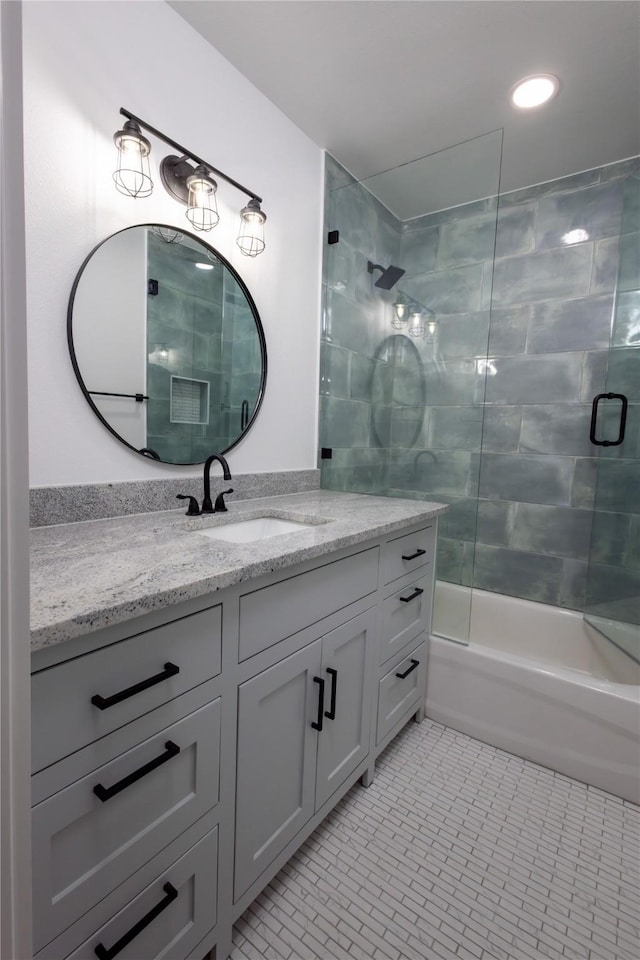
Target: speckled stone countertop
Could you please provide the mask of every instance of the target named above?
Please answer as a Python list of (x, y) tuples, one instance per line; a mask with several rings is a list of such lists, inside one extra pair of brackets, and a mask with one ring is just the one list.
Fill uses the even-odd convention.
[[(31, 642), (33, 651), (175, 604), (390, 533), (406, 525), (429, 520), (448, 509), (445, 504), (317, 490), (232, 503), (226, 514), (187, 518), (183, 509), (36, 528), (31, 531)], [(231, 543), (196, 534), (197, 529), (261, 516), (271, 516), (314, 523), (310, 528), (249, 543)]]

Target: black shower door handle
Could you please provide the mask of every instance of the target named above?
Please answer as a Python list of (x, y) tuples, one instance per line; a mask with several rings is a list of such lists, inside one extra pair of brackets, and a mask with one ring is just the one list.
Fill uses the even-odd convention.
[[(594, 397), (592, 404), (592, 410), (590, 428), (590, 440), (592, 444), (606, 447), (619, 445), (623, 442), (625, 433), (628, 403), (626, 395), (609, 392), (599, 394)], [(621, 400), (621, 405), (619, 431), (618, 436), (616, 440), (598, 440), (596, 437), (596, 429), (598, 409), (599, 402), (604, 399), (609, 400)]]

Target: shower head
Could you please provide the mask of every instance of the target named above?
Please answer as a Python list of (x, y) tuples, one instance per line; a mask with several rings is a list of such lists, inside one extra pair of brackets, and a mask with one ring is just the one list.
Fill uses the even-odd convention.
[(367, 266), (368, 273), (372, 274), (374, 270), (380, 270), (381, 274), (375, 282), (376, 287), (386, 290), (390, 290), (404, 274), (405, 270), (393, 265), (385, 268), (381, 265), (372, 263), (372, 261), (368, 261)]

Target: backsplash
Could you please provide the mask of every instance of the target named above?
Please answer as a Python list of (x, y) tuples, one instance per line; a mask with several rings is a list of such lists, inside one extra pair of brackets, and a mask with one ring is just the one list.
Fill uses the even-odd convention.
[[(30, 492), (30, 522), (32, 527), (68, 523), (157, 511), (177, 509), (176, 493), (187, 493), (202, 498), (202, 476), (192, 476), (177, 478), (137, 481), (32, 488)], [(306, 470), (248, 474), (240, 474), (225, 482), (216, 474), (211, 476), (212, 496), (224, 488), (233, 487), (233, 494), (228, 497), (228, 506), (234, 501), (316, 490), (320, 483), (320, 470)]]

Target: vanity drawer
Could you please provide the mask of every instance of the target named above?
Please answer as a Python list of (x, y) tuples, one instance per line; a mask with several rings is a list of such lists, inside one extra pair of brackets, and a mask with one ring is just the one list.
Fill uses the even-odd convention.
[(219, 605), (164, 625), (34, 674), (32, 678), (32, 771), (37, 771), (85, 746), (219, 673), (221, 669), (221, 607)]
[(427, 643), (424, 639), (421, 644), (417, 646), (394, 666), (379, 682), (376, 743), (378, 744), (390, 733), (405, 722), (407, 713), (418, 710), (424, 702), (426, 691)]
[(334, 562), (244, 595), (240, 600), (240, 623), (239, 658), (242, 662), (278, 642), (376, 590), (378, 577), (378, 547)]
[[(35, 960), (59, 960), (63, 956), (70, 960), (96, 960), (96, 948), (102, 945), (110, 956), (121, 941), (137, 927), (139, 931), (117, 954), (119, 960), (167, 960), (188, 957), (216, 923), (218, 840), (218, 828), (216, 827), (164, 872), (133, 897), (106, 922), (99, 926), (95, 932), (91, 932), (92, 912), (83, 917), (58, 940), (51, 943), (35, 956)], [(77, 944), (80, 940), (81, 944), (70, 953), (60, 952), (69, 943)]]
[(405, 582), (402, 587), (384, 599), (382, 603), (382, 631), (379, 663), (384, 663), (399, 651), (418, 634), (427, 631), (430, 626), (431, 596), (432, 587), (431, 566), (422, 577)]
[(382, 570), (383, 582), (387, 584), (433, 561), (433, 557), (435, 538), (435, 525), (431, 525), (419, 531), (393, 539), (384, 544), (382, 558)]
[(215, 805), (219, 796), (220, 699), (217, 699), (122, 754), (35, 806), (32, 813), (34, 861), (33, 890), (36, 950), (48, 942), (115, 888), (161, 849)]

